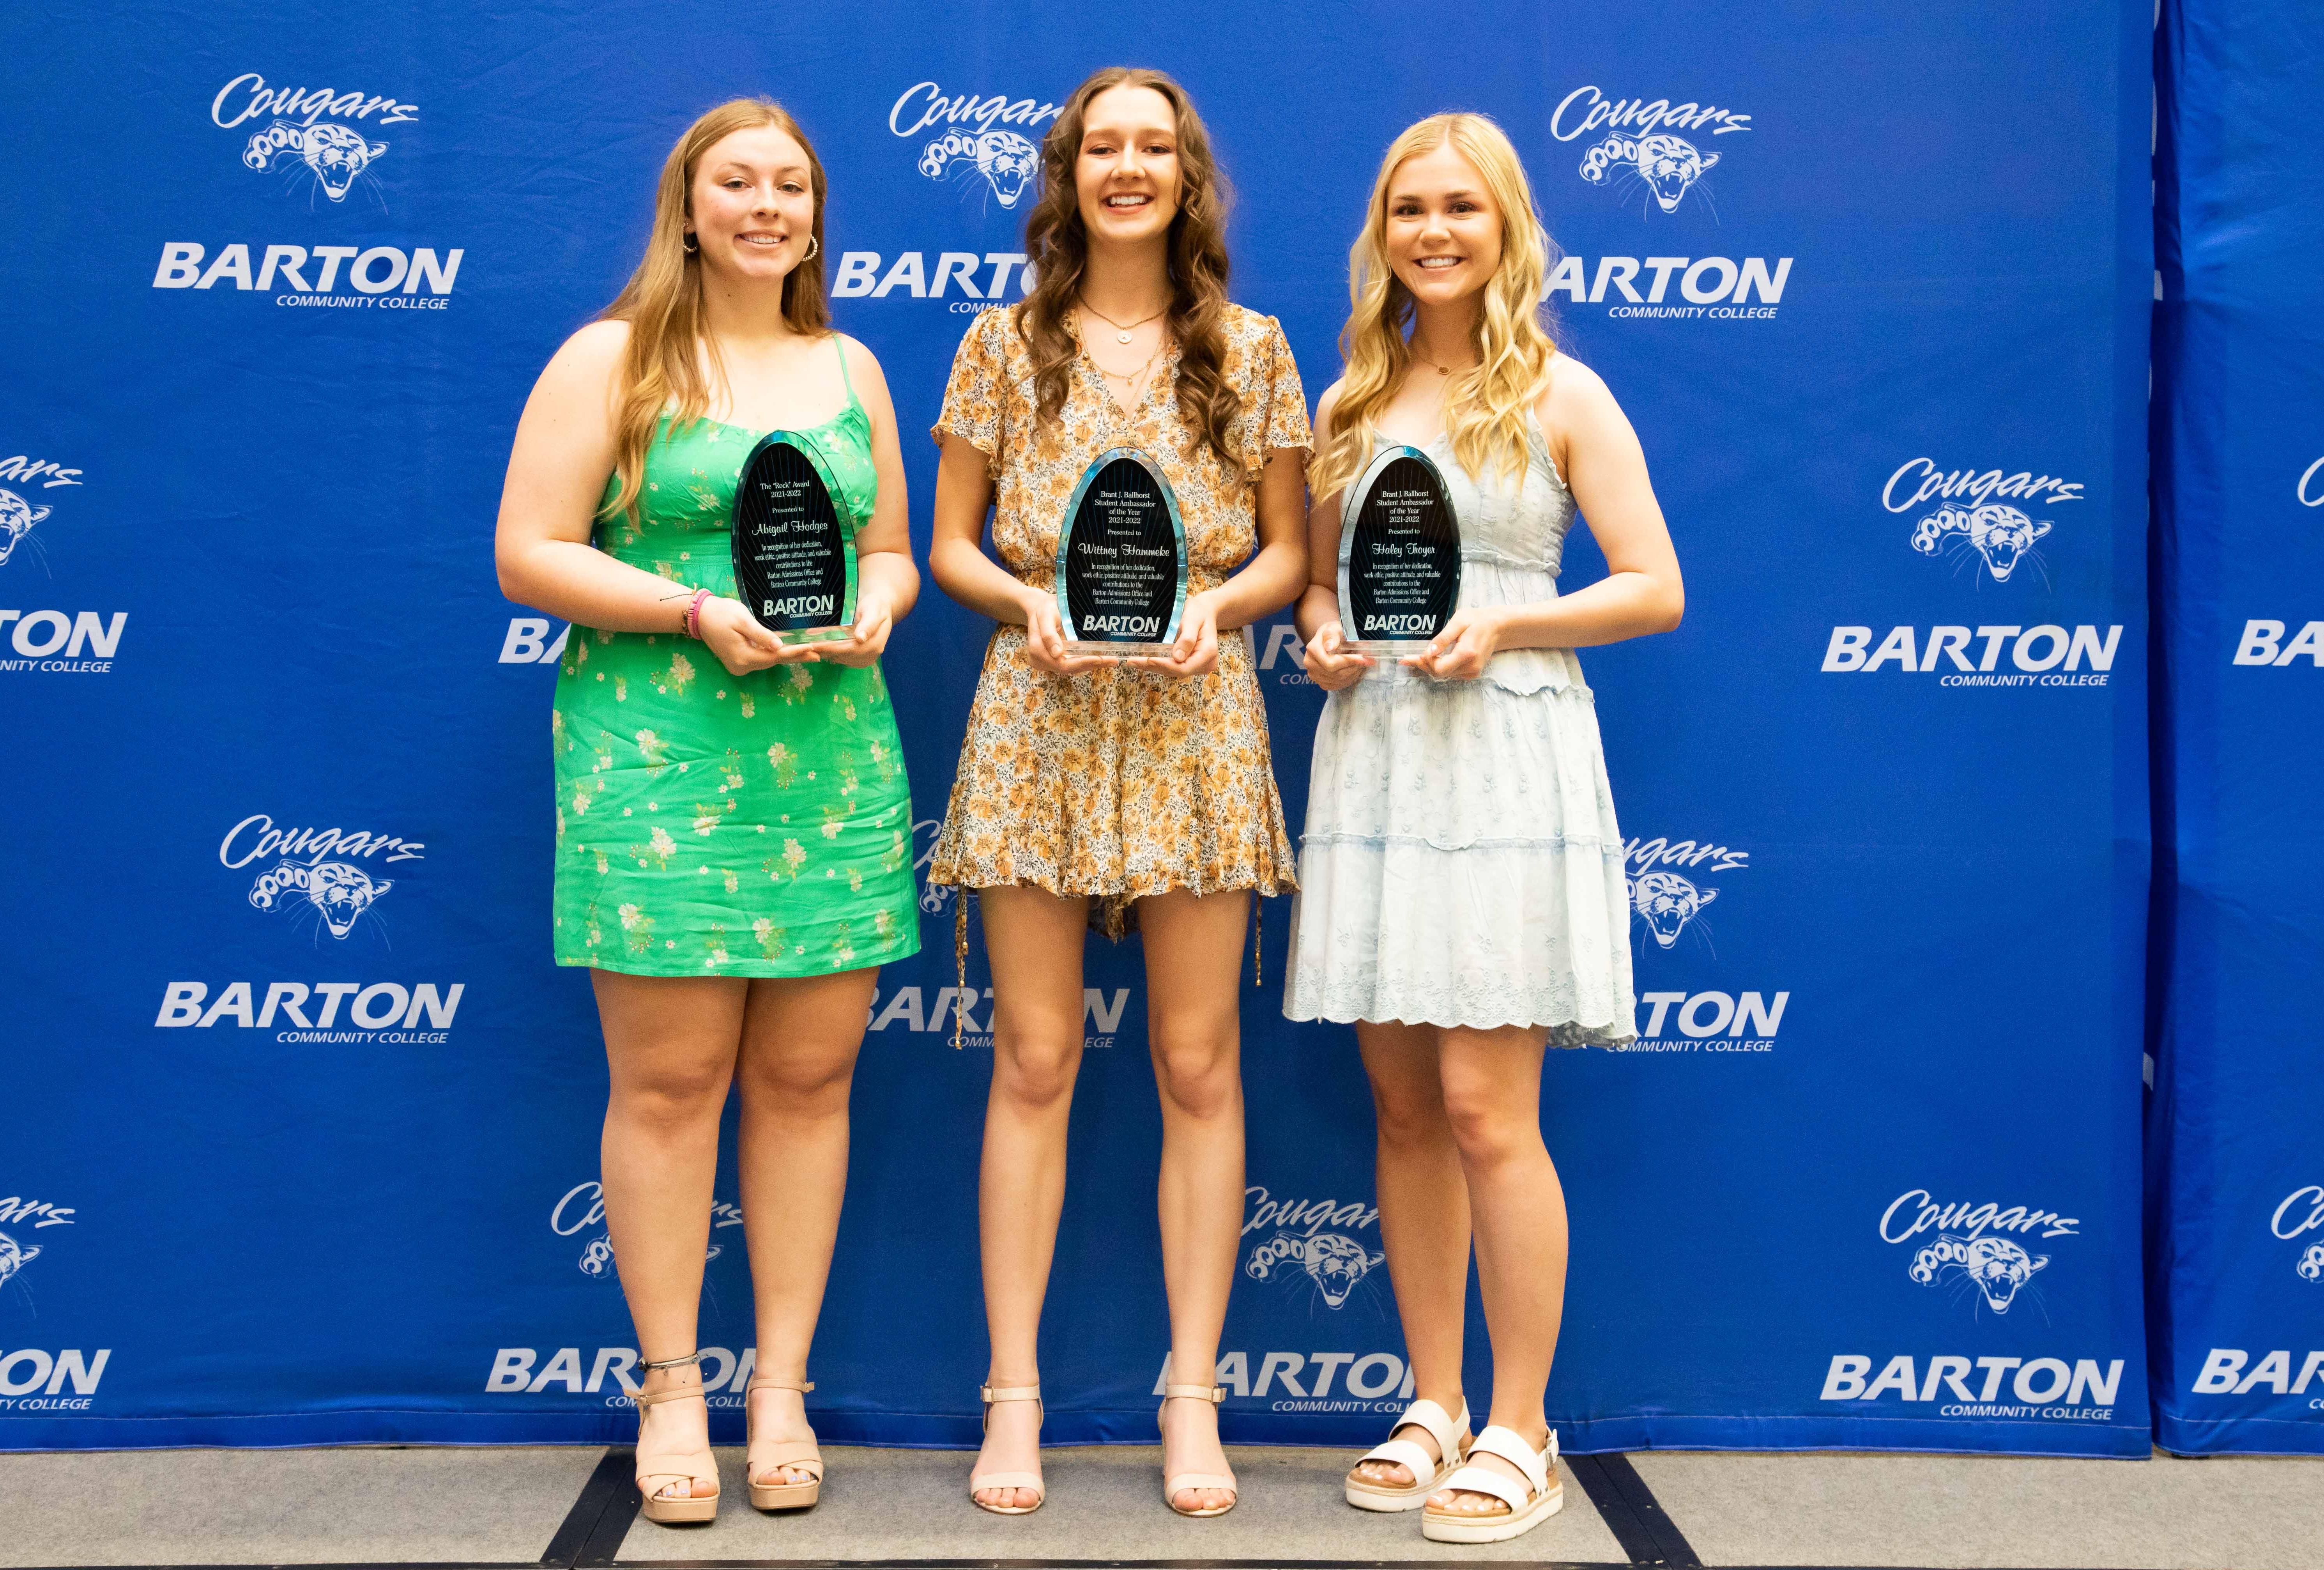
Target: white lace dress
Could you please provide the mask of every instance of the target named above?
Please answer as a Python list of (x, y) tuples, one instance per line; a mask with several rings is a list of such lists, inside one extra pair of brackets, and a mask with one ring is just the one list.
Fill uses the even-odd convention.
[[(1353, 686), (1329, 695), (1315, 737), (1283, 1011), (1292, 1019), (1544, 1029), (1554, 1046), (1614, 1045), (1636, 1035), (1625, 862), (1591, 688), (1572, 650), (1509, 650), (1495, 654), (1480, 679), (1442, 683), (1386, 661)], [(1575, 503), (1536, 428), (1521, 485), (1492, 474), (1480, 485), (1460, 466), (1443, 436), (1425, 449), (1443, 473), (1462, 531), (1462, 608), (1551, 600)]]

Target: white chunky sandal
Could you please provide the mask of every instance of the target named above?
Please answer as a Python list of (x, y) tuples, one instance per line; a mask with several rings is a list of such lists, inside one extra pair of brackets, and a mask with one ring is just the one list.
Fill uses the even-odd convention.
[[(1406, 1511), (1424, 1507), (1427, 1499), (1465, 1459), (1471, 1443), (1470, 1413), (1465, 1402), (1456, 1420), (1438, 1404), (1419, 1399), (1409, 1405), (1394, 1424), (1390, 1438), (1364, 1455), (1345, 1477), (1344, 1491), (1347, 1502), (1359, 1509), (1385, 1512)], [(1405, 1465), (1416, 1481), (1403, 1487), (1375, 1482), (1361, 1475), (1360, 1467), (1375, 1462)], [(1432, 1456), (1416, 1440), (1393, 1436), (1408, 1427), (1421, 1429), (1437, 1443), (1437, 1455)]]
[(1557, 1440), (1553, 1429), (1545, 1450), (1536, 1454), (1513, 1429), (1491, 1425), (1471, 1445), (1471, 1455), (1482, 1452), (1510, 1463), (1523, 1473), (1526, 1482), (1520, 1483), (1498, 1472), (1470, 1464), (1462, 1465), (1439, 1485), (1439, 1491), (1460, 1491), (1493, 1496), (1508, 1505), (1506, 1513), (1447, 1512), (1424, 1507), (1422, 1524), (1423, 1538), (1433, 1541), (1475, 1544), (1505, 1541), (1526, 1533), (1563, 1508), (1563, 1488), (1556, 1471)]

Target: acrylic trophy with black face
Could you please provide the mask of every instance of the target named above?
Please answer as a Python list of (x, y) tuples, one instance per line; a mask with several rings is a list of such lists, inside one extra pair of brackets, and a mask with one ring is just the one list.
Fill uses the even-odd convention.
[(1370, 655), (1402, 657), (1426, 646), (1452, 618), (1458, 601), (1462, 566), (1458, 520), (1440, 470), (1424, 452), (1409, 446), (1391, 446), (1378, 453), (1346, 493), (1339, 560), (1339, 586), (1345, 649)]
[(1151, 456), (1134, 448), (1120, 448), (1102, 453), (1089, 466), (1073, 493), (1060, 528), (1056, 559), (1056, 590), (1068, 652), (1086, 655), (1167, 656), (1174, 651), (1188, 589), (1189, 566), (1184, 525), (1172, 487)]
[(735, 490), (731, 542), (737, 596), (759, 622), (788, 643), (845, 638), (855, 616), (858, 577), (853, 518), (841, 510), (829, 460), (810, 435), (777, 429), (760, 440), (747, 457)]

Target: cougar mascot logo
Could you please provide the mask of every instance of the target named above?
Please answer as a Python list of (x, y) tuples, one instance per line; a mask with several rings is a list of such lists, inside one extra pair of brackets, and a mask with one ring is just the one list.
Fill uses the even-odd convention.
[(387, 143), (370, 142), (350, 127), (326, 121), (305, 126), (278, 119), (265, 129), (253, 135), (242, 157), (247, 167), (263, 172), (277, 167), (285, 160), (294, 160), (311, 171), (323, 190), (335, 202), (343, 201), (353, 183), (373, 162), (387, 151)]
[(1004, 208), (1014, 208), (1039, 167), (1036, 145), (1022, 134), (995, 128), (973, 134), (958, 131), (949, 132), (926, 143), (917, 166), (928, 178), (942, 178), (948, 165), (959, 171), (964, 164), (982, 175)]
[(1981, 559), (1983, 567), (1997, 584), (2007, 581), (2021, 561), (2032, 555), (2038, 567), (2040, 559), (2034, 544), (2051, 531), (2052, 525), (2048, 521), (2037, 522), (2015, 508), (1990, 503), (1972, 509), (1944, 508), (1917, 522), (1911, 541), (1915, 551), (1934, 557), (1946, 550), (1949, 542), (1958, 550), (1964, 541)]
[(345, 938), (360, 915), (394, 885), (392, 880), (374, 880), (362, 869), (344, 862), (321, 862), (307, 864), (286, 861), (258, 877), (249, 894), (250, 904), (263, 911), (274, 911), (286, 890), (302, 892), (316, 910), (335, 938)]
[(1272, 1239), (1259, 1245), (1245, 1264), (1246, 1274), (1258, 1281), (1272, 1279), (1288, 1264), (1296, 1262), (1320, 1290), (1328, 1307), (1341, 1308), (1355, 1288), (1373, 1268), (1384, 1262), (1385, 1255), (1369, 1252), (1360, 1242), (1342, 1234), (1323, 1233), (1307, 1236), (1278, 1231)]
[[(578, 1269), (586, 1276), (602, 1277), (614, 1271), (614, 1256), (609, 1235), (595, 1237), (586, 1243), (578, 1260)], [(715, 1260), (723, 1251), (723, 1245), (713, 1244), (706, 1250), (705, 1263)]]
[(918, 820), (913, 827), (914, 843), (918, 845), (923, 830), (927, 831), (927, 847), (917, 852), (914, 870), (922, 876), (922, 890), (918, 902), (921, 910), (927, 915), (941, 915), (957, 891), (953, 886), (936, 884), (927, 881), (926, 874), (942, 832), (942, 820)]
[(1919, 1250), (1907, 1270), (1913, 1281), (1932, 1286), (1950, 1276), (1965, 1277), (1983, 1295), (1986, 1305), (1997, 1314), (2006, 1314), (2019, 1289), (2050, 1261), (2047, 1255), (2032, 1256), (2014, 1241), (1989, 1235), (1969, 1238), (1941, 1234), (1934, 1242)]
[(0, 487), (0, 563), (5, 562), (19, 541), (24, 539), (34, 526), (48, 516), (51, 510), (49, 506), (32, 507), (14, 492)]
[(1642, 874), (1631, 882), (1631, 900), (1636, 915), (1644, 921), (1657, 945), (1666, 950), (1673, 947), (1681, 933), (1703, 907), (1717, 898), (1716, 888), (1700, 888), (1683, 876), (1657, 870)]
[(1603, 184), (1610, 170), (1618, 169), (1644, 181), (1665, 213), (1674, 212), (1689, 189), (1721, 158), (1718, 152), (1702, 152), (1686, 140), (1663, 132), (1636, 137), (1617, 132), (1587, 152), (1579, 171), (1586, 183)]
[(5, 1233), (0, 1233), (0, 1286), (4, 1286), (22, 1267), (38, 1256), (42, 1251), (37, 1246), (27, 1248), (18, 1244)]

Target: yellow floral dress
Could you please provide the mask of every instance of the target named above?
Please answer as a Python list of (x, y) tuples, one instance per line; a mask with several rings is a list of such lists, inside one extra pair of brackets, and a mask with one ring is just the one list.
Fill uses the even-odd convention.
[[(1133, 924), (1132, 900), (1168, 891), (1289, 892), (1296, 869), (1272, 771), (1268, 727), (1249, 640), (1234, 632), (1221, 636), (1215, 670), (1185, 680), (1117, 667), (1070, 677), (1042, 672), (1027, 657), (1023, 626), (1002, 624), (989, 644), (947, 811), (929, 870), (931, 882), (973, 888), (1020, 885), (1093, 898), (1093, 921), (1115, 937)], [(1180, 417), (1176, 402), (1178, 350), (1170, 347), (1136, 409), (1125, 416), (1086, 354), (1077, 355), (1058, 420), (1038, 423), (1031, 352), (1010, 309), (984, 310), (961, 343), (934, 435), (961, 437), (988, 456), (995, 481), (994, 547), (1007, 568), (1028, 585), (1052, 589), (1057, 534), (1072, 491), (1088, 465), (1109, 448), (1137, 447), (1157, 460), (1179, 502), (1188, 548), (1191, 593), (1216, 587), (1256, 550), (1256, 486), (1271, 451), (1311, 448), (1312, 439), (1299, 373), (1276, 319), (1230, 305), (1222, 318), (1225, 380), (1241, 397), (1228, 464)]]

